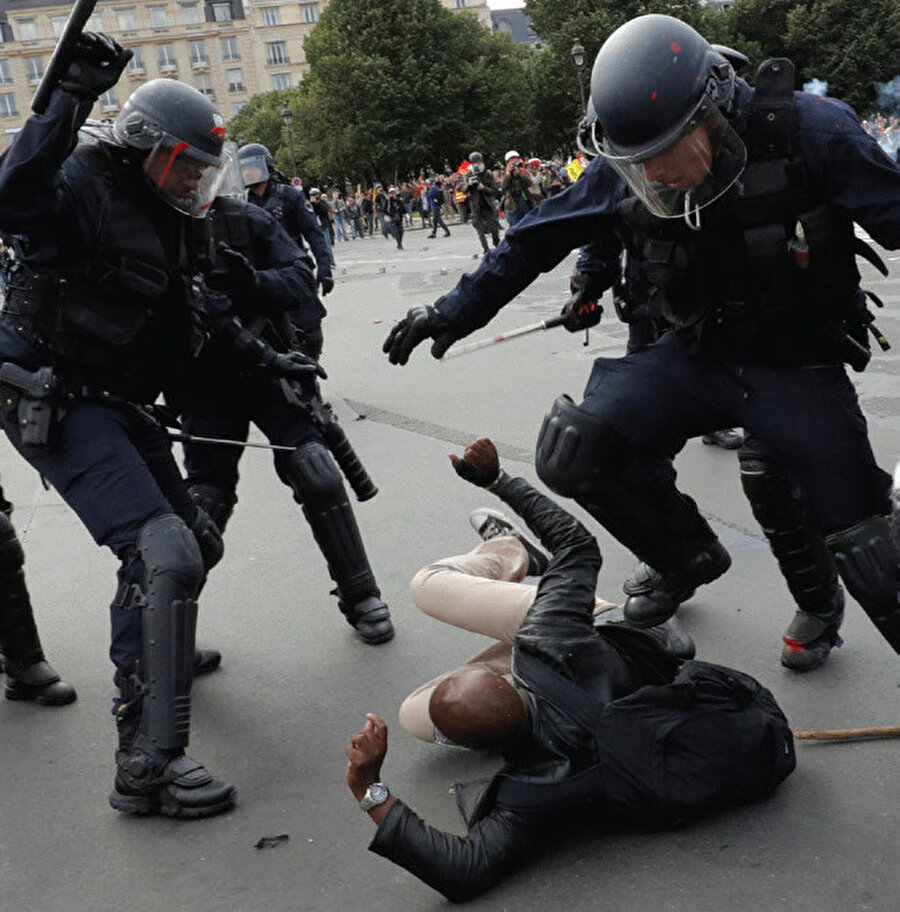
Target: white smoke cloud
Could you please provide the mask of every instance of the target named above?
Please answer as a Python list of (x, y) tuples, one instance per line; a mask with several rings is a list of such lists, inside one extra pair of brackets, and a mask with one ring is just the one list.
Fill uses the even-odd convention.
[(892, 116), (900, 115), (900, 76), (896, 76), (887, 83), (875, 83), (875, 87), (877, 95), (877, 103), (876, 110)]
[(812, 80), (803, 84), (803, 91), (809, 93), (821, 96), (827, 95), (828, 83), (829, 82), (814, 78)]

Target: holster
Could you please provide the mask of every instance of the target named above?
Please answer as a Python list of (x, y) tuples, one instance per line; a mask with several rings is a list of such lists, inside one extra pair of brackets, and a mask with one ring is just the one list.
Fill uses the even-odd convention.
[(30, 371), (12, 362), (4, 362), (0, 367), (0, 391), (8, 408), (15, 408), (22, 445), (49, 446), (54, 428), (65, 413), (62, 407), (63, 395), (61, 383), (52, 366), (46, 366)]

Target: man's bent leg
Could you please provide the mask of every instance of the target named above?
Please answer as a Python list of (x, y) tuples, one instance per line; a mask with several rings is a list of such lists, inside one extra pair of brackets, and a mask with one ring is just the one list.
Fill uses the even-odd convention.
[(544, 421), (537, 444), (536, 465), (539, 476), (554, 492), (573, 498), (593, 515), (605, 528), (649, 566), (647, 579), (627, 599), (624, 613), (631, 624), (648, 627), (667, 621), (697, 585), (714, 580), (728, 569), (731, 559), (699, 512), (693, 501), (675, 489), (673, 469), (668, 483), (650, 470), (665, 463), (664, 454), (655, 459), (642, 458), (607, 419), (577, 408), (569, 397), (559, 397)]

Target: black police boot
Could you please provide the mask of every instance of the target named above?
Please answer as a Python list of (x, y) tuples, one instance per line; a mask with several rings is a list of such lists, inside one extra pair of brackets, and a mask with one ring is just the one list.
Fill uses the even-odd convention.
[(340, 610), (364, 643), (375, 645), (389, 641), (395, 635), (389, 609), (382, 600), (363, 545), (362, 538), (339, 471), (330, 453), (321, 443), (311, 442), (301, 446), (290, 455), (287, 468), (288, 476), (318, 545), (327, 562), (330, 576), (338, 586), (332, 593), (338, 596)]
[(622, 587), (628, 597), (624, 606), (624, 617), (635, 626), (645, 628), (656, 626), (670, 619), (676, 612), (680, 604), (693, 596), (696, 586), (711, 582), (726, 572), (731, 564), (730, 555), (716, 538), (704, 543), (677, 571), (662, 573), (643, 563)]
[(109, 797), (110, 806), (119, 811), (137, 815), (157, 814), (186, 819), (207, 817), (232, 809), (238, 796), (232, 785), (215, 780), (203, 765), (184, 754), (183, 749), (163, 750), (149, 746), (147, 737), (140, 732), (140, 715), (129, 718), (117, 719), (119, 734), (119, 748), (116, 753), (116, 775), (113, 789)]
[(840, 647), (843, 642), (838, 632), (844, 616), (844, 595), (841, 587), (836, 587), (833, 594), (834, 606), (830, 613), (818, 614), (803, 610), (797, 610), (783, 637), (784, 643), (781, 654), (781, 665), (794, 671), (802, 672), (814, 670), (825, 663), (833, 647)]
[(5, 695), (8, 700), (31, 701), (48, 706), (66, 705), (77, 699), (76, 689), (63, 681), (45, 658), (36, 626), (23, 572), (24, 554), (14, 529), (6, 514), (0, 511), (0, 650), (4, 657), (3, 665), (7, 676)]

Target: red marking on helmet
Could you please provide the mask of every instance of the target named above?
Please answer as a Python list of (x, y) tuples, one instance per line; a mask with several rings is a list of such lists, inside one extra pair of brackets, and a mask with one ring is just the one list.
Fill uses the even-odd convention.
[(657, 92), (654, 90), (651, 95), (651, 100), (656, 100), (657, 98)]
[(176, 144), (171, 153), (160, 178), (157, 186), (162, 187), (166, 180), (177, 157), (183, 152), (190, 147), (188, 143), (183, 141)]
[(220, 139), (224, 140), (226, 137), (226, 127), (223, 125), (212, 127), (212, 129), (208, 132)]
[(681, 45), (677, 41), (673, 41), (669, 46), (671, 51), (676, 54), (681, 53), (682, 49)]

